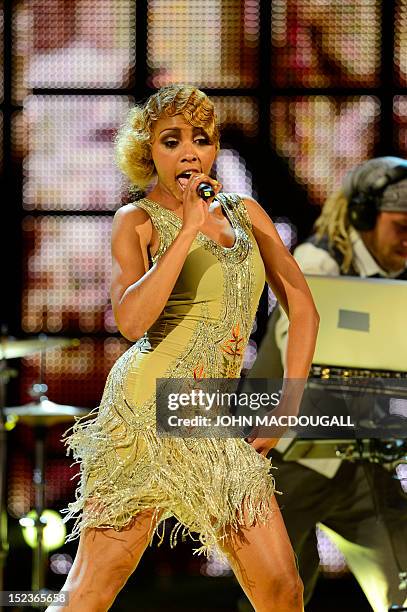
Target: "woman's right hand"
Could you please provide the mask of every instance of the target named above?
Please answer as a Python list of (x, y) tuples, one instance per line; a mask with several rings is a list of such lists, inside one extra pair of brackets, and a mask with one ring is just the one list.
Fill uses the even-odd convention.
[(219, 182), (205, 174), (193, 174), (190, 179), (185, 189), (183, 197), (183, 229), (195, 233), (199, 231), (208, 219), (209, 211), (209, 207), (215, 196), (211, 197), (206, 201), (201, 198), (196, 191), (201, 182), (209, 183), (213, 188), (216, 196), (223, 186)]

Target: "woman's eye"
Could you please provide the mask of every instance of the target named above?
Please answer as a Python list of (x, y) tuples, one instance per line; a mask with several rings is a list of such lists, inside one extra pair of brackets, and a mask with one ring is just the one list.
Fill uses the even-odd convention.
[(175, 140), (168, 140), (164, 142), (164, 146), (166, 146), (168, 148), (172, 148), (176, 147), (177, 143), (177, 141)]
[(201, 137), (197, 139), (195, 139), (195, 143), (201, 145), (205, 145), (209, 144), (209, 139), (205, 137)]

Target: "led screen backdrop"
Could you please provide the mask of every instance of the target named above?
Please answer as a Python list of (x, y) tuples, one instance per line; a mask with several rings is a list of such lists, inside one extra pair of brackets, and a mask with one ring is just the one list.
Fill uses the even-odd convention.
[(15, 3), (13, 15), (13, 28), (15, 35), (13, 42), (13, 97), (20, 102), (32, 88), (67, 88), (74, 89), (102, 87), (116, 89), (130, 84), (134, 78), (135, 58), (135, 3), (130, 0), (30, 0)]
[(315, 96), (276, 97), (271, 104), (271, 116), (270, 125), (272, 146), (278, 153), (286, 159), (297, 181), (305, 186), (312, 201), (322, 204), (328, 193), (338, 186), (347, 170), (362, 160), (374, 156), (374, 148), (377, 141), (377, 124), (380, 112), (380, 101), (372, 96), (347, 97), (327, 95)]
[(259, 48), (259, 0), (205, 0), (149, 0), (148, 5), (148, 25), (147, 58), (151, 82), (155, 88), (174, 82), (185, 82), (207, 88), (227, 88), (252, 87), (258, 83), (257, 69)]
[[(4, 18), (3, 3), (4, 2), (0, 1), (0, 43), (2, 50), (4, 46)], [(3, 76), (4, 72), (4, 61), (3, 52), (0, 55), (0, 72), (1, 76), (0, 81), (0, 102), (3, 102), (4, 88)]]
[(122, 175), (115, 166), (112, 139), (132, 101), (126, 96), (54, 96), (30, 95), (25, 100), (24, 105), (26, 148), (23, 170), (23, 207), (27, 210), (115, 210), (120, 200), (123, 183)]
[(272, 21), (272, 39), (274, 58), (271, 68), (272, 81), (277, 87), (293, 85), (304, 87), (348, 86), (370, 86), (378, 84), (381, 49), (381, 0), (362, 0), (346, 2), (335, 0), (273, 0)]
[(398, 76), (398, 80), (401, 85), (406, 86), (407, 84), (407, 4), (405, 0), (396, 0), (396, 10), (394, 23), (395, 41), (395, 46), (394, 53), (396, 73)]
[(399, 149), (402, 156), (407, 158), (407, 95), (405, 96), (396, 96), (394, 100), (394, 134), (397, 148)]
[(107, 329), (112, 332), (112, 320), (109, 314), (108, 300), (110, 277), (110, 239), (111, 217), (50, 216), (35, 217), (26, 216), (23, 225), (26, 259), (25, 280), (24, 284), (22, 328), (27, 332), (95, 332)]

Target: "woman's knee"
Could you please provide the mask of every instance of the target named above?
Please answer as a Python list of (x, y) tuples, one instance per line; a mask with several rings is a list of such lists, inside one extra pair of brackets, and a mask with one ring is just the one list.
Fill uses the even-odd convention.
[(298, 575), (290, 577), (283, 573), (279, 577), (273, 578), (268, 581), (266, 588), (258, 591), (254, 603), (256, 612), (269, 612), (271, 609), (277, 612), (303, 612), (303, 583)]
[(286, 595), (289, 601), (292, 608), (288, 608), (294, 612), (302, 612), (304, 604), (303, 603), (303, 594), (304, 590), (302, 581), (299, 575), (297, 575), (294, 580), (289, 583)]
[(110, 565), (107, 572), (108, 578), (104, 581), (103, 592), (101, 595), (104, 601), (108, 602), (112, 602), (124, 586), (134, 570), (134, 565), (127, 563), (115, 563), (114, 566)]
[(273, 593), (272, 600), (274, 603), (276, 611), (279, 610), (286, 612), (303, 612), (303, 584), (298, 574), (289, 578), (286, 576), (282, 576), (277, 585), (276, 584), (272, 585)]

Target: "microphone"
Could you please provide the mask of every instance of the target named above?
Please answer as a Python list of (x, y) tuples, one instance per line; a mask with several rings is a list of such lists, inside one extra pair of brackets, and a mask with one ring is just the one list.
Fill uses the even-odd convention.
[(205, 182), (201, 182), (198, 186), (197, 188), (197, 192), (200, 197), (201, 198), (206, 201), (210, 198), (216, 195), (211, 184)]

